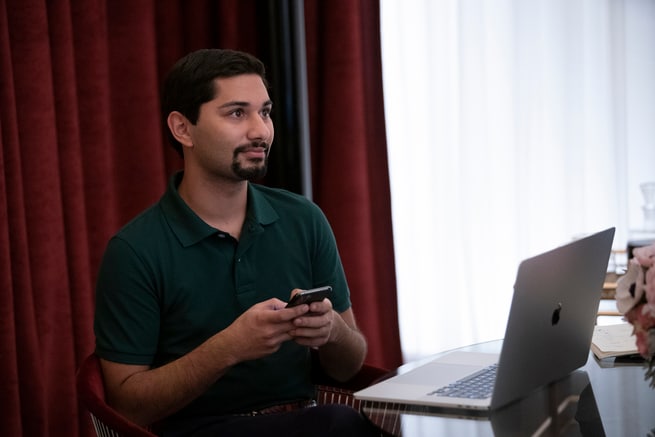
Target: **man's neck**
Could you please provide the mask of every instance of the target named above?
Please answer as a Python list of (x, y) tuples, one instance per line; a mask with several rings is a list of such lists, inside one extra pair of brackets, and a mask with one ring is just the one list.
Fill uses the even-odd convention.
[(228, 233), (236, 239), (239, 238), (242, 226), (245, 219), (247, 203), (247, 181), (229, 181), (203, 178), (185, 172), (178, 189), (179, 194), (191, 209), (204, 221), (215, 228)]

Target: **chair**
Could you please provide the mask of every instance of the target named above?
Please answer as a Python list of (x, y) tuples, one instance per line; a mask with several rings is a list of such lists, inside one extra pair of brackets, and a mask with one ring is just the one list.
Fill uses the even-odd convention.
[(142, 427), (131, 422), (117, 412), (105, 402), (105, 393), (101, 367), (99, 358), (94, 354), (90, 354), (82, 363), (78, 370), (76, 380), (78, 396), (82, 405), (89, 411), (96, 434), (100, 437), (157, 437), (146, 428)]
[[(99, 358), (94, 354), (90, 354), (82, 363), (76, 375), (77, 391), (81, 404), (89, 411), (96, 434), (100, 437), (156, 437), (149, 429), (142, 427), (131, 422), (110, 407), (105, 401), (105, 394), (101, 368)], [(358, 374), (346, 383), (340, 383), (317, 371), (312, 374), (317, 388), (317, 404), (345, 404), (359, 410), (359, 402), (351, 395), (354, 391), (367, 386), (387, 373), (387, 370), (382, 369), (365, 364)]]

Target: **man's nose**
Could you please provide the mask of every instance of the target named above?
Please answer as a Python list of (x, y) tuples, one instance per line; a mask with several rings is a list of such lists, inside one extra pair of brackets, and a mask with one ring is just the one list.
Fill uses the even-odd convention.
[(272, 125), (269, 120), (262, 117), (258, 116), (252, 118), (250, 124), (248, 134), (249, 139), (257, 140), (258, 139), (264, 140), (270, 138), (272, 130)]

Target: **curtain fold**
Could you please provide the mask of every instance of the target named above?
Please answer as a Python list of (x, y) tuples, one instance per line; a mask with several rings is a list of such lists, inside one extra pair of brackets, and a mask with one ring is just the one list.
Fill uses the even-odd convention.
[[(95, 277), (108, 238), (133, 216), (157, 200), (165, 188), (168, 175), (182, 164), (166, 143), (159, 118), (159, 83), (165, 71), (183, 54), (202, 47), (228, 47), (265, 55), (267, 43), (260, 18), (268, 5), (256, 0), (186, 1), (178, 0), (145, 1), (71, 0), (48, 2), (31, 0), (0, 0), (0, 315), (0, 370), (4, 409), (0, 435), (85, 436), (94, 434), (86, 412), (78, 408), (74, 380), (78, 363), (95, 347), (92, 327)], [(336, 10), (322, 16), (308, 3), (315, 43), (310, 50), (315, 62), (312, 87), (341, 93), (341, 105), (321, 101), (329, 96), (313, 93), (314, 157), (319, 202), (332, 222), (354, 295), (353, 299), (361, 327), (370, 339), (369, 362), (390, 366), (400, 362), (395, 306), (395, 292), (384, 143), (377, 34), (377, 12), (365, 12), (365, 6), (377, 7), (377, 1), (357, 2), (338, 1)], [(341, 72), (355, 57), (334, 49), (329, 39), (315, 32), (320, 28), (349, 39), (357, 51), (357, 67), (345, 75)], [(351, 116), (347, 137), (335, 137), (333, 121), (342, 119), (342, 106), (352, 99)], [(355, 152), (360, 165), (341, 170), (341, 162), (350, 162)], [(379, 156), (363, 150), (377, 146)], [(329, 64), (341, 56), (340, 66)], [(355, 13), (356, 20), (340, 16)], [(369, 202), (368, 196), (374, 191), (378, 194)], [(383, 320), (389, 310), (391, 323)]]

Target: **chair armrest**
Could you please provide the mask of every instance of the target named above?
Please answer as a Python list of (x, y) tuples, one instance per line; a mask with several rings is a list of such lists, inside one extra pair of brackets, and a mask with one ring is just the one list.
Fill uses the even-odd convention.
[(129, 421), (118, 413), (105, 402), (105, 393), (101, 367), (97, 355), (91, 354), (82, 363), (77, 373), (76, 381), (77, 391), (80, 402), (89, 412), (97, 435), (102, 436), (135, 437), (157, 437), (152, 433), (146, 428), (141, 427)]
[(347, 381), (343, 382), (335, 380), (324, 373), (316, 360), (314, 361), (312, 378), (316, 387), (316, 399), (318, 404), (343, 404), (348, 405), (358, 410), (361, 403), (353, 397), (353, 393), (370, 385), (388, 374), (388, 370), (366, 364), (360, 370), (354, 377)]
[(350, 379), (344, 382), (335, 380), (329, 376), (323, 371), (318, 363), (313, 364), (312, 381), (317, 385), (324, 385), (349, 390), (353, 392), (369, 386), (389, 373), (387, 369), (380, 368), (372, 365), (364, 364), (358, 373)]

